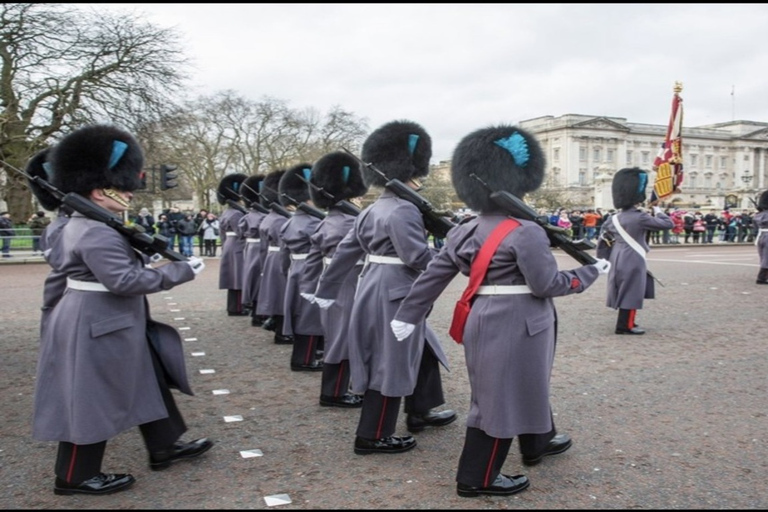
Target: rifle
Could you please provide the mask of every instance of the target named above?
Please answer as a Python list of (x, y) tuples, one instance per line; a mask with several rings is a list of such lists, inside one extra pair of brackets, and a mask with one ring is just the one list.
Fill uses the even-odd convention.
[[(249, 207), (258, 211), (265, 214), (269, 213), (270, 210), (262, 205), (258, 201), (254, 201), (249, 204)], [(240, 184), (255, 194), (260, 198), (262, 197), (260, 193), (255, 190), (251, 187), (247, 185), (244, 182)], [(248, 212), (243, 212), (246, 213)]]
[(45, 180), (38, 176), (31, 176), (9, 164), (3, 162), (3, 165), (16, 171), (23, 175), (60, 201), (64, 205), (84, 215), (89, 218), (106, 224), (125, 236), (133, 248), (149, 256), (159, 254), (172, 261), (188, 261), (187, 257), (168, 248), (168, 239), (161, 235), (148, 234), (141, 225), (126, 225), (120, 217), (115, 214), (74, 192), (64, 193)]
[(245, 209), (242, 205), (235, 201), (231, 199), (227, 198), (226, 201), (229, 206), (235, 209), (244, 214), (248, 214), (249, 213), (247, 209)]
[[(300, 202), (291, 197), (285, 193), (280, 194), (286, 198), (297, 207), (297, 209), (301, 210), (310, 215), (321, 220), (325, 218), (326, 214), (321, 210), (314, 207), (304, 202)], [(297, 175), (301, 180), (306, 182), (302, 177)]]
[(378, 174), (386, 180), (385, 188), (396, 194), (400, 198), (408, 201), (417, 206), (422, 215), (426, 229), (437, 238), (446, 238), (447, 234), (456, 224), (447, 218), (438, 214), (429, 202), (414, 190), (406, 185), (398, 179), (390, 179), (380, 170), (371, 163), (366, 163), (346, 148), (342, 147), (343, 150), (354, 158), (362, 165)]
[[(574, 241), (564, 229), (550, 224), (547, 216), (539, 215), (532, 208), (519, 198), (506, 191), (494, 191), (479, 177), (474, 173), (469, 176), (479, 181), (490, 193), (490, 198), (506, 213), (514, 217), (532, 221), (544, 228), (552, 247), (560, 248), (570, 256), (583, 265), (595, 264), (598, 260), (585, 251), (595, 248), (595, 244), (590, 241), (582, 239)], [(665, 286), (648, 269), (646, 274), (661, 285)]]
[[(292, 213), (289, 211), (278, 202), (276, 201), (270, 201), (269, 208), (276, 213), (286, 218), (292, 217)], [(276, 194), (278, 192), (270, 187), (263, 186)], [(262, 194), (257, 192), (260, 197), (266, 199)]]
[(353, 216), (357, 216), (361, 210), (352, 203), (344, 199), (335, 202), (335, 198), (332, 194), (308, 180), (297, 174), (298, 178), (303, 181), (309, 186), (334, 202), (334, 206), (339, 208), (342, 212)]

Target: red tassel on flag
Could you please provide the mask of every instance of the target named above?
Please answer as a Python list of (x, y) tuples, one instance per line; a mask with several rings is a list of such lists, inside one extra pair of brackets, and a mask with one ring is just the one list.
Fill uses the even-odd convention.
[(659, 201), (675, 193), (680, 193), (683, 179), (682, 136), (683, 110), (682, 99), (679, 94), (682, 90), (682, 82), (675, 82), (670, 119), (664, 142), (653, 164), (653, 170), (657, 173), (651, 195), (650, 204), (655, 204)]

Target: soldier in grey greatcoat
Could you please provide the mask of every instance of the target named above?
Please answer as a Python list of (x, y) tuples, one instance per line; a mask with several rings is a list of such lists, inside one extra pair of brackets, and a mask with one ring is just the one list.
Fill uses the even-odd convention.
[[(611, 270), (608, 275), (606, 306), (618, 310), (618, 316), (615, 330), (615, 334), (641, 335), (646, 332), (636, 324), (636, 312), (643, 307), (643, 299), (652, 299), (656, 296), (653, 278), (647, 271), (646, 254), (650, 249), (647, 240), (647, 233), (673, 228), (674, 224), (671, 218), (657, 206), (653, 206), (653, 215), (637, 208), (646, 200), (646, 188), (648, 184), (648, 173), (640, 168), (624, 168), (615, 173), (612, 184), (613, 205), (618, 211), (607, 219), (602, 225), (598, 245), (597, 255), (604, 258), (607, 252), (611, 265)], [(608, 252), (607, 243), (611, 244)]]
[(768, 191), (764, 191), (760, 196), (756, 208), (758, 213), (754, 215), (753, 220), (754, 224), (757, 229), (757, 234), (755, 240), (755, 244), (757, 248), (760, 262), (760, 268), (757, 275), (756, 284), (768, 284)]
[[(60, 235), (61, 231), (68, 221), (71, 210), (61, 203), (60, 199), (56, 197), (38, 183), (35, 178), (42, 179), (51, 184), (51, 177), (48, 171), (51, 167), (48, 161), (52, 148), (48, 147), (35, 154), (27, 164), (25, 171), (28, 176), (28, 185), (43, 209), (57, 213), (56, 216), (44, 230), (40, 238), (40, 248), (46, 261), (50, 257), (51, 249)], [(66, 289), (66, 275), (52, 268), (45, 280), (43, 288), (43, 300), (41, 320), (41, 332), (46, 323), (47, 315), (57, 303)]]
[[(315, 205), (328, 211), (326, 218), (321, 221), (310, 240), (311, 246), (300, 280), (301, 295), (312, 303), (319, 278), (326, 266), (331, 262), (337, 246), (352, 227), (359, 212), (349, 200), (363, 196), (367, 192), (359, 162), (352, 156), (340, 150), (323, 156), (313, 165), (310, 180), (310, 197)], [(362, 396), (349, 392), (350, 379), (349, 364), (349, 321), (359, 274), (363, 267), (363, 260), (358, 260), (348, 275), (332, 306), (320, 312), (324, 333), (324, 350), (319, 402), (321, 406), (349, 408), (362, 407)], [(346, 201), (347, 210), (342, 208), (340, 201)]]
[[(350, 320), (349, 354), (352, 391), (364, 395), (354, 446), (355, 454), (398, 453), (413, 449), (417, 443), (413, 436), (394, 436), (400, 405), (405, 396), (406, 426), (410, 432), (419, 432), (428, 427), (441, 427), (455, 421), (456, 413), (450, 409), (438, 412), (431, 410), (445, 403), (439, 365), (449, 368), (440, 340), (425, 321), (418, 322), (411, 344), (398, 343), (389, 326), (390, 320), (415, 279), (424, 271), (436, 252), (429, 246), (423, 217), (417, 206), (386, 188), (375, 202), (357, 216), (353, 227), (338, 246), (331, 262), (319, 280), (315, 301), (322, 307), (328, 308), (340, 293), (359, 260), (364, 259)], [(428, 175), (432, 150), (430, 136), (419, 124), (409, 121), (393, 121), (382, 126), (369, 135), (362, 146), (362, 159), (382, 172), (386, 177), (381, 176), (366, 165), (364, 169), (366, 184), (382, 188), (390, 179), (396, 179), (416, 190), (420, 187), (418, 179)]]
[(257, 304), (257, 314), (268, 318), (261, 327), (275, 331), (274, 340), (275, 344), (293, 344), (293, 337), (283, 335), (284, 309), (284, 302), (286, 283), (286, 269), (291, 262), (286, 251), (281, 251), (282, 243), (280, 232), (283, 225), (291, 216), (289, 211), (286, 217), (285, 211), (280, 202), (278, 189), (280, 181), (286, 170), (280, 169), (271, 172), (266, 175), (262, 185), (262, 205), (272, 210), (265, 217), (260, 226), (260, 234), (262, 257), (262, 267)]
[(251, 325), (260, 327), (265, 319), (256, 313), (256, 309), (262, 265), (262, 258), (260, 234), (260, 225), (270, 211), (260, 204), (260, 188), (264, 179), (264, 175), (253, 175), (244, 180), (240, 188), (241, 197), (248, 211), (239, 221), (239, 229), (246, 242), (243, 254), (243, 273), (242, 292), (243, 304), (251, 311)]
[[(146, 296), (192, 280), (205, 266), (199, 258), (168, 263), (160, 268), (148, 268), (146, 256), (135, 251), (126, 237), (110, 226), (75, 211), (52, 244), (48, 260), (55, 270), (66, 275), (66, 290), (48, 315), (40, 343), (32, 430), (35, 440), (59, 442), (54, 489), (55, 494), (106, 494), (128, 488), (135, 480), (132, 475), (103, 473), (100, 468), (108, 439), (138, 425), (149, 454), (149, 469), (163, 470), (176, 461), (201, 455), (214, 444), (205, 437), (188, 443), (178, 440), (187, 428), (171, 392), (172, 387), (192, 396), (185, 368), (185, 359), (180, 335), (173, 327), (154, 321), (150, 315)], [(76, 193), (116, 215), (124, 215), (139, 184), (144, 160), (141, 148), (133, 135), (110, 125), (90, 125), (70, 133), (55, 146), (50, 157), (54, 186), (65, 193)]]
[[(476, 291), (463, 333), (463, 343), (471, 390), (471, 399), (464, 445), (456, 477), (458, 495), (465, 497), (514, 494), (530, 486), (527, 477), (503, 475), (501, 471), (514, 437), (518, 437), (524, 465), (535, 465), (545, 456), (565, 452), (573, 443), (567, 434), (556, 435), (550, 404), (550, 378), (554, 360), (557, 332), (557, 316), (553, 298), (583, 292), (607, 269), (607, 261), (570, 270), (559, 270), (545, 230), (536, 222), (513, 218), (519, 225), (504, 237), (491, 259), (480, 288)], [(515, 126), (501, 125), (476, 130), (462, 139), (454, 151), (451, 165), (452, 181), (458, 195), (470, 209), (480, 212), (477, 217), (467, 219), (451, 230), (444, 248), (414, 283), (393, 317), (392, 328), (401, 343), (401, 350), (408, 350), (414, 339), (410, 333), (427, 315), (438, 297), (458, 273), (468, 276), (474, 259), (491, 232), (510, 216), (489, 197), (492, 191), (503, 191), (522, 199), (526, 193), (536, 190), (542, 183), (545, 165), (544, 156), (539, 144), (531, 134)], [(473, 174), (481, 178), (488, 186), (473, 178)]]
[(299, 282), (304, 271), (304, 267), (311, 245), (310, 238), (315, 232), (321, 220), (299, 207), (302, 203), (314, 208), (311, 201), (308, 184), (311, 174), (312, 164), (302, 163), (289, 168), (281, 178), (278, 187), (281, 204), (287, 208), (295, 209), (293, 216), (284, 223), (280, 231), (282, 260), (285, 264), (286, 282), (284, 297), (284, 310), (283, 335), (294, 338), (290, 362), (291, 371), (322, 371), (322, 361), (317, 352), (324, 349), (324, 334), (318, 306), (303, 299), (300, 294)]
[(230, 205), (228, 199), (240, 207), (240, 186), (249, 177), (241, 172), (225, 175), (220, 181), (217, 190), (217, 199), (220, 204), (228, 206), (219, 217), (219, 234), (221, 242), (221, 256), (219, 274), (219, 289), (227, 289), (227, 311), (229, 316), (240, 316), (248, 314), (243, 302), (242, 288), (243, 274), (243, 257), (246, 241), (239, 225), (240, 220), (245, 214), (236, 206)]

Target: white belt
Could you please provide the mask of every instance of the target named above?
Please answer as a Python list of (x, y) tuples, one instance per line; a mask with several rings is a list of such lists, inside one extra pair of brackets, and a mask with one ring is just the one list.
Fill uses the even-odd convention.
[(268, 251), (271, 252), (278, 252), (280, 251), (280, 247), (278, 246), (268, 246)]
[(531, 294), (532, 292), (527, 285), (485, 285), (478, 287), (476, 293), (478, 295), (501, 295), (524, 294)]
[(227, 233), (226, 231), (226, 236), (233, 236), (231, 237), (237, 236), (237, 233), (235, 232), (228, 231)]
[[(324, 257), (323, 260), (324, 265), (328, 266), (329, 265), (330, 265), (332, 261), (332, 257)], [(359, 260), (354, 264), (357, 265), (355, 266), (364, 264), (364, 262), (363, 260)]]
[(309, 253), (301, 253), (297, 254), (291, 254), (290, 257), (293, 260), (303, 260), (307, 258), (308, 254)]
[(84, 291), (109, 292), (109, 290), (102, 284), (98, 282), (91, 282), (76, 280), (67, 277), (67, 287), (73, 289)]
[(384, 256), (368, 254), (365, 259), (365, 263), (393, 264), (405, 264), (400, 258), (396, 257)]
[(260, 243), (260, 239), (256, 238), (246, 238), (246, 243)]

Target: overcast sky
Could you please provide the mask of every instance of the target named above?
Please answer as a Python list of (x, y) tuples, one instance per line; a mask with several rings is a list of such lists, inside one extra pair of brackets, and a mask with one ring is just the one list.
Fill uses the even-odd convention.
[(323, 114), (335, 105), (366, 119), (371, 130), (394, 119), (406, 119), (421, 123), (433, 139), (433, 163), (450, 159), (454, 147), (464, 135), (491, 124), (512, 123), (547, 115), (580, 114), (626, 118), (628, 122), (667, 125), (675, 80), (683, 82), (684, 128), (736, 120), (768, 121), (768, 4), (573, 4), (379, 4), (80, 4), (138, 14), (153, 25), (175, 28), (182, 37), (181, 43), (195, 67), (191, 97), (228, 90), (255, 101), (270, 97), (286, 101), (291, 108), (314, 107)]

